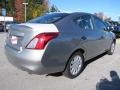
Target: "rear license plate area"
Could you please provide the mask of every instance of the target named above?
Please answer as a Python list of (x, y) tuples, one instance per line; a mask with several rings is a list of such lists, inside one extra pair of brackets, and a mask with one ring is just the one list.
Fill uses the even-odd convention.
[(16, 45), (18, 44), (18, 37), (13, 35), (14, 36), (11, 36), (10, 40), (11, 44)]

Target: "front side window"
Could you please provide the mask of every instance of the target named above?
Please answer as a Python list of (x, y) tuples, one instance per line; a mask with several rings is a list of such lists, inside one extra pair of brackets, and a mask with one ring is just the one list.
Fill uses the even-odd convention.
[(94, 17), (95, 26), (97, 30), (102, 30), (106, 28), (105, 23), (103, 21), (96, 17)]
[(84, 30), (90, 29), (93, 29), (93, 25), (91, 16), (87, 15), (85, 15), (80, 17), (76, 19), (75, 18), (75, 22), (79, 25), (79, 27)]

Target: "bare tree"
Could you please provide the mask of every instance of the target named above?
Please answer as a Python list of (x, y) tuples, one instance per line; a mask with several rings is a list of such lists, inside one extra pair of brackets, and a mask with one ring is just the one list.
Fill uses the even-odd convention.
[(43, 3), (45, 6), (47, 10), (49, 7), (48, 2), (49, 4), (49, 0), (44, 0)]
[(97, 13), (93, 13), (98, 17), (102, 19), (102, 20), (111, 21), (111, 17), (106, 16), (103, 12), (99, 12)]

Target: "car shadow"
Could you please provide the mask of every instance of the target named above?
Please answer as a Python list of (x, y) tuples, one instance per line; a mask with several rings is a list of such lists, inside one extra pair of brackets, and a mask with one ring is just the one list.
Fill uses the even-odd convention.
[[(88, 65), (89, 64), (97, 60), (107, 54), (106, 53), (106, 52), (102, 54), (89, 60), (86, 62), (85, 63), (82, 73), (84, 70)], [(48, 76), (59, 77), (63, 75), (63, 73), (62, 72), (59, 72), (55, 73), (45, 75)]]
[(85, 62), (84, 68), (85, 68), (89, 65), (87, 64), (90, 64), (95, 61), (101, 58), (107, 54), (107, 52), (105, 52), (101, 54)]
[(56, 72), (58, 73), (53, 73), (45, 75), (48, 76), (59, 77), (63, 75), (63, 73), (61, 72)]
[(105, 78), (100, 80), (100, 82), (98, 82), (96, 86), (96, 90), (120, 90), (120, 79), (116, 71), (110, 71), (110, 73), (111, 81)]

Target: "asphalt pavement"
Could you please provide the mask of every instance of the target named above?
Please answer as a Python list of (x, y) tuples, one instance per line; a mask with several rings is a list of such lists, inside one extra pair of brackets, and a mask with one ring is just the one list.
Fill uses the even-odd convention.
[(26, 72), (18, 69), (9, 63), (4, 53), (4, 43), (6, 35), (5, 33), (0, 33), (0, 90), (120, 90), (120, 39), (117, 40), (116, 49), (114, 55), (108, 55), (104, 54), (88, 62), (87, 63), (84, 71), (83, 71), (81, 75), (74, 79), (69, 79), (60, 74), (48, 75), (41, 75), (29, 74)]

